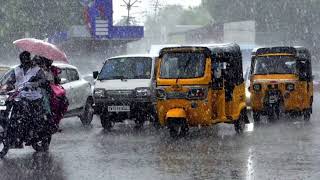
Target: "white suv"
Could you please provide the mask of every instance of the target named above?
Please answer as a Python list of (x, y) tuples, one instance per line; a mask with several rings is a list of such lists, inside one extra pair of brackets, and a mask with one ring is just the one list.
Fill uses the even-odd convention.
[(120, 56), (107, 59), (100, 72), (94, 72), (95, 83), (94, 92), (95, 111), (100, 117), (103, 128), (108, 130), (112, 128), (114, 123), (118, 122), (122, 122), (127, 119), (134, 119), (137, 127), (138, 128), (142, 127), (146, 119), (157, 125), (157, 117), (155, 107), (155, 65), (156, 57), (151, 55), (127, 55), (125, 56)]
[[(61, 84), (66, 91), (66, 95), (69, 102), (68, 110), (64, 117), (71, 117), (78, 116), (80, 119), (83, 125), (88, 125), (92, 122), (94, 112), (93, 107), (93, 100), (91, 84), (87, 81), (82, 78), (77, 68), (71, 65), (67, 64), (54, 63), (53, 65), (56, 66), (62, 70), (62, 73), (60, 74)], [(12, 68), (0, 78), (0, 84), (5, 85), (10, 76), (14, 72)]]

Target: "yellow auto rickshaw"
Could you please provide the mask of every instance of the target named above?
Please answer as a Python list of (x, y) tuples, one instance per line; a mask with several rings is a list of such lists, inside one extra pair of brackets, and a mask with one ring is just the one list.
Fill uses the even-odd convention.
[(303, 47), (269, 47), (265, 48), (260, 48), (253, 51), (252, 58), (250, 76), (251, 105), (253, 112), (253, 117), (255, 122), (259, 122), (261, 114), (267, 116), (270, 121), (277, 120), (281, 114), (286, 113), (297, 115), (303, 115), (304, 119), (308, 121), (310, 118), (312, 112), (313, 96), (313, 83), (312, 78), (311, 57), (309, 51)]
[(190, 127), (207, 126), (219, 123), (227, 123), (234, 124), (235, 130), (239, 133), (243, 132), (246, 123), (249, 123), (246, 111), (245, 94), (245, 86), (243, 76), (241, 51), (237, 44), (225, 44), (221, 45), (215, 45), (204, 47), (184, 46), (167, 48), (163, 49), (160, 53), (157, 76), (157, 107), (158, 117), (161, 125), (169, 127), (170, 135), (174, 137), (185, 135)]

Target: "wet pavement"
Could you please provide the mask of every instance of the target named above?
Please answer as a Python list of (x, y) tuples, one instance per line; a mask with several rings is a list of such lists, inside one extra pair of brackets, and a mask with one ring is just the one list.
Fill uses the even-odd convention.
[(165, 129), (157, 130), (149, 125), (140, 130), (134, 130), (133, 125), (129, 123), (117, 125), (111, 132), (104, 132), (97, 117), (94, 121), (92, 127), (83, 128), (78, 118), (65, 119), (62, 124), (63, 132), (54, 135), (49, 153), (36, 153), (30, 148), (19, 150), (10, 150), (6, 158), (0, 161), (0, 180), (14, 180), (18, 179), (33, 180), (88, 180), (119, 180), (125, 180), (136, 179), (140, 180), (161, 179), (177, 179), (181, 180), (188, 179), (282, 179), (320, 179), (320, 125), (319, 116), (320, 98), (316, 98), (316, 103), (311, 123), (306, 123), (298, 119), (283, 118), (280, 122), (265, 124), (255, 127), (251, 124), (247, 126), (247, 131), (242, 135), (237, 135), (232, 125), (220, 125), (209, 128), (193, 129), (185, 138), (177, 139), (170, 138), (168, 133)]

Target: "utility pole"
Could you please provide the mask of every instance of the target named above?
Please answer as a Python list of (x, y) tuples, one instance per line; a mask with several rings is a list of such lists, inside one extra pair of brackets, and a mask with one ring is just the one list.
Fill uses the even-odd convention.
[(130, 21), (132, 18), (130, 14), (130, 10), (131, 11), (133, 7), (139, 7), (134, 5), (141, 2), (142, 1), (136, 0), (122, 0), (124, 3), (124, 5), (120, 5), (126, 7), (127, 11), (127, 20), (126, 24), (129, 25), (130, 25)]

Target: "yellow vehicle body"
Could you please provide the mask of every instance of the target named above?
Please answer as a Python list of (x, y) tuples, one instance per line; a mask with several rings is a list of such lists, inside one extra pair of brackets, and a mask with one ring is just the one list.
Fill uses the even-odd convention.
[[(264, 99), (266, 91), (269, 86), (273, 86), (278, 84), (279, 89), (284, 98), (283, 105), (284, 110), (288, 112), (293, 111), (302, 111), (306, 109), (310, 108), (310, 104), (312, 103), (313, 91), (313, 86), (312, 82), (309, 83), (304, 81), (300, 81), (296, 75), (291, 75), (257, 75), (252, 77), (251, 82), (251, 106), (254, 111), (262, 111), (264, 107)], [(258, 83), (262, 85), (262, 90), (259, 92), (255, 92), (252, 87), (254, 83)], [(296, 87), (294, 91), (290, 92), (286, 90), (286, 83), (292, 83)]]
[[(313, 93), (313, 83), (311, 79), (312, 78), (300, 78), (298, 74), (310, 74), (311, 77), (311, 72), (304, 72), (312, 69), (303, 67), (298, 73), (283, 73), (254, 74), (255, 69), (254, 65), (252, 65), (250, 81), (250, 85), (251, 99), (250, 98), (251, 107), (254, 113), (254, 119), (259, 121), (259, 115), (268, 115), (268, 95), (269, 91), (277, 91), (279, 94), (279, 107), (282, 111), (280, 112), (302, 114), (305, 112), (312, 113)], [(299, 61), (300, 59), (293, 49), (295, 48), (284, 48), (283, 51), (290, 51), (287, 49), (292, 49), (292, 53), (287, 53), (281, 52), (277, 46), (273, 50), (278, 48), (277, 53), (271, 53), (267, 51), (265, 54), (261, 53), (254, 56), (252, 62), (260, 57), (267, 57), (271, 59), (275, 60), (283, 58), (288, 58), (292, 59), (292, 62)], [(304, 64), (310, 60), (309, 56), (303, 58)], [(304, 48), (304, 52), (308, 53)], [(299, 62), (295, 67), (298, 67)]]
[[(216, 88), (212, 87), (213, 81), (214, 81), (212, 69), (212, 64), (214, 61), (211, 56), (205, 58), (204, 74), (200, 77), (184, 79), (185, 78), (161, 78), (160, 70), (162, 61), (161, 57), (158, 65), (157, 80), (157, 89), (166, 95), (166, 97), (158, 98), (157, 103), (157, 110), (159, 121), (162, 126), (168, 126), (172, 120), (179, 119), (185, 119), (188, 127), (200, 126), (208, 126), (220, 123), (235, 123), (240, 117), (242, 112), (246, 110), (245, 95), (245, 86), (244, 82), (238, 84), (234, 86), (232, 94), (232, 100), (226, 102), (226, 94), (225, 87)], [(187, 97), (188, 93), (196, 88), (204, 89), (205, 97), (200, 99), (191, 99)], [(181, 47), (179, 48), (171, 48), (166, 50), (165, 53), (174, 53), (193, 52), (193, 48)]]

